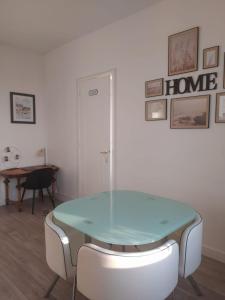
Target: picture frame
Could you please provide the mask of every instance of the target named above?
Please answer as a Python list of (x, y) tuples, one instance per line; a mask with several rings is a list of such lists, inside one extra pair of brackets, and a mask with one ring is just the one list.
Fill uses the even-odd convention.
[(225, 92), (221, 93), (217, 93), (216, 96), (216, 105), (215, 118), (215, 122), (218, 123), (225, 123)]
[(195, 27), (172, 35), (168, 36), (168, 76), (171, 76), (191, 72), (198, 70), (198, 58), (199, 36), (199, 27)]
[(219, 63), (219, 46), (215, 46), (213, 47), (207, 48), (203, 50), (203, 69), (213, 68), (218, 67)]
[(188, 97), (178, 98), (171, 99), (171, 108), (170, 129), (204, 129), (209, 128), (210, 103), (210, 95), (202, 95), (198, 96), (192, 96)]
[(224, 54), (224, 64), (223, 77), (223, 87), (225, 90), (225, 52)]
[(31, 94), (12, 92), (10, 92), (10, 105), (11, 123), (24, 124), (35, 124), (36, 122), (35, 95)]
[(162, 96), (164, 92), (164, 80), (163, 78), (159, 78), (159, 79), (150, 80), (145, 82), (145, 97), (147, 98), (151, 97)]
[(145, 102), (145, 121), (149, 121), (166, 120), (167, 118), (167, 99), (161, 99), (157, 100), (150, 100)]

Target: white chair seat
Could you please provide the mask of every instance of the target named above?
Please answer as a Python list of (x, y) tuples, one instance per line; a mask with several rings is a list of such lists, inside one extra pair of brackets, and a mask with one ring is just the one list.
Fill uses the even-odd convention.
[(194, 273), (200, 265), (202, 257), (202, 244), (203, 226), (203, 222), (201, 216), (197, 213), (195, 221), (184, 230), (181, 236), (180, 245), (180, 254), (179, 271), (179, 275), (184, 278), (186, 278), (190, 275)]
[(179, 252), (178, 245), (175, 241), (171, 240), (165, 243), (160, 247), (150, 251), (129, 253), (123, 252), (117, 252), (110, 250), (104, 249), (98, 246), (91, 244), (82, 245), (78, 253), (77, 276), (77, 282), (76, 287), (79, 292), (89, 299), (94, 300), (135, 300), (139, 299), (144, 300), (161, 300), (167, 298), (177, 285), (178, 277), (178, 272)]
[(196, 214), (195, 221), (191, 224), (182, 232), (180, 240), (180, 248), (179, 271), (179, 276), (182, 278), (189, 279), (192, 286), (198, 296), (202, 296), (202, 293), (200, 289), (192, 276), (193, 273), (197, 270), (201, 263), (202, 255), (202, 249), (203, 227), (203, 221), (200, 215)]
[(45, 221), (45, 233), (46, 255), (46, 260), (48, 265), (53, 272), (57, 274), (57, 277), (45, 295), (46, 299), (50, 294), (56, 283), (59, 277), (65, 280), (73, 281), (75, 275), (76, 269), (76, 259), (78, 251), (81, 245), (84, 244), (84, 239), (83, 235), (78, 235), (76, 232), (69, 236), (64, 232), (64, 230), (53, 222), (53, 216), (52, 212), (46, 216)]

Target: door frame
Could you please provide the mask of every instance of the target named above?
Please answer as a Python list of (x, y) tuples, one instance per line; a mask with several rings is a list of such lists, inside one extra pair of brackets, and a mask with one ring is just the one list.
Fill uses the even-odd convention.
[(81, 118), (80, 109), (80, 103), (81, 99), (80, 94), (80, 84), (84, 81), (86, 80), (97, 79), (105, 77), (109, 77), (110, 81), (110, 158), (109, 160), (110, 164), (109, 185), (110, 191), (114, 190), (115, 188), (115, 87), (116, 73), (116, 69), (110, 69), (110, 70), (103, 72), (87, 76), (77, 79), (76, 85), (77, 85), (77, 118), (78, 140), (78, 182), (78, 196), (80, 196), (80, 180), (79, 176), (80, 172), (80, 138), (81, 134), (80, 129), (80, 116)]

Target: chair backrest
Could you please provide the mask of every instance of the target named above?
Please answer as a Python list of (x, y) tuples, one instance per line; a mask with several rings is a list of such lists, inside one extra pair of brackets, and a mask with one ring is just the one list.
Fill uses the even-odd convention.
[(58, 275), (62, 278), (66, 280), (70, 279), (73, 280), (76, 268), (72, 264), (72, 255), (76, 255), (76, 253), (71, 253), (70, 248), (69, 240), (67, 236), (61, 228), (54, 224), (52, 220), (53, 215), (51, 211), (46, 217), (45, 222), (45, 233), (46, 255), (46, 259), (49, 267)]
[(40, 189), (47, 188), (52, 184), (53, 180), (53, 176), (54, 172), (53, 169), (49, 168), (42, 168), (44, 169), (40, 169), (32, 171), (28, 176), (25, 184), (25, 188), (28, 189)]
[(165, 299), (173, 290), (177, 284), (178, 278), (178, 270), (179, 254), (178, 245), (175, 241), (170, 240), (158, 248), (149, 251), (130, 253), (111, 251), (92, 244), (86, 244), (80, 248), (78, 253), (77, 276), (77, 283), (76, 281), (77, 290), (89, 299), (96, 300), (120, 300), (124, 299), (135, 300), (139, 299), (146, 300), (152, 299), (157, 300)]
[(179, 275), (184, 278), (186, 278), (190, 275), (194, 273), (199, 266), (201, 262), (202, 254), (202, 242), (203, 226), (203, 222), (201, 216), (197, 213), (195, 221), (191, 225), (186, 228), (182, 234), (180, 244), (180, 254), (179, 271)]

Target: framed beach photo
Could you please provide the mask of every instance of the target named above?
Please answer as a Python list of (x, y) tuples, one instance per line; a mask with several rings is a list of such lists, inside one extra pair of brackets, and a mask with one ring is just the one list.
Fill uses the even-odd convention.
[(167, 118), (167, 99), (161, 99), (159, 100), (154, 100), (146, 101), (145, 104), (145, 120), (147, 121), (166, 120)]
[(211, 68), (218, 67), (219, 63), (219, 46), (215, 46), (213, 47), (207, 48), (203, 50), (203, 68), (206, 69)]
[(145, 96), (146, 98), (158, 96), (162, 96), (163, 94), (163, 86), (164, 82), (163, 78), (159, 78), (161, 79), (150, 80), (145, 82)]
[(29, 94), (18, 93), (14, 92), (10, 92), (10, 98), (11, 118), (11, 122), (13, 123), (30, 124), (34, 124), (36, 123), (35, 104), (35, 95)]
[(225, 123), (225, 92), (221, 93), (217, 93), (216, 98), (216, 109), (215, 122), (218, 123)]
[(199, 26), (191, 29), (178, 33), (168, 36), (168, 75), (170, 76), (190, 72), (198, 70), (198, 52), (199, 30)]
[(171, 100), (171, 114), (170, 127), (173, 129), (203, 129), (209, 127), (209, 121), (210, 99), (210, 95), (202, 95), (200, 96), (195, 96), (180, 98), (176, 98)]

